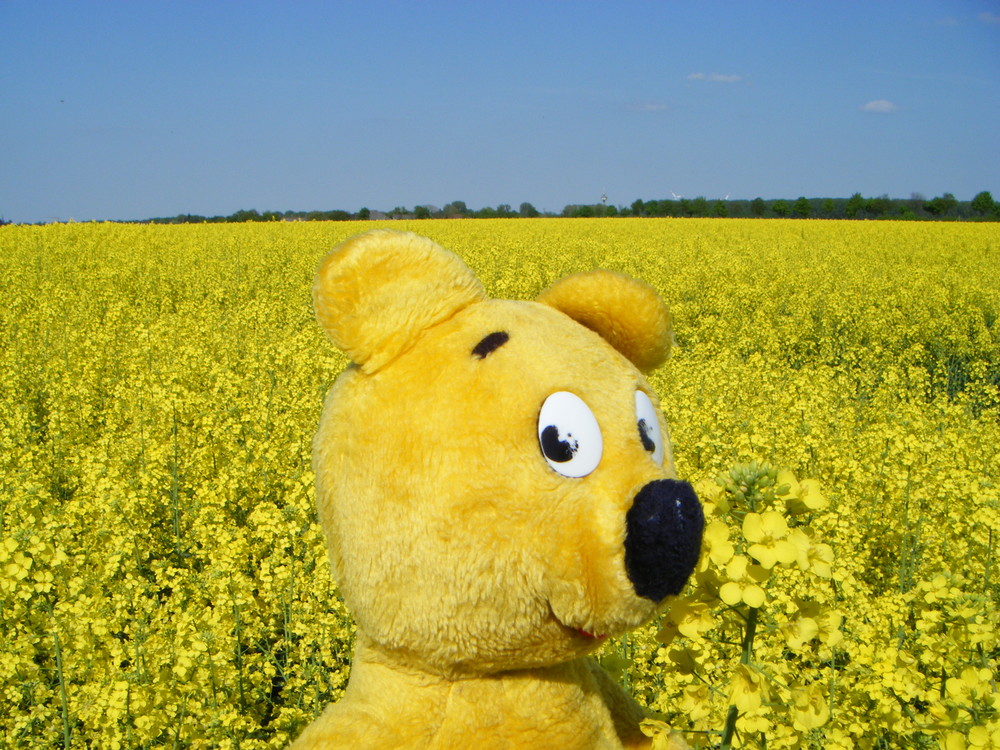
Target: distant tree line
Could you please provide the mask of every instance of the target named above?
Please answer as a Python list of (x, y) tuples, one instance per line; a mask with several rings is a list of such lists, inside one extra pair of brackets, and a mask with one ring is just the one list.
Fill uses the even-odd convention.
[(242, 210), (228, 216), (207, 217), (189, 214), (151, 219), (147, 223), (161, 224), (266, 221), (326, 221), (445, 218), (529, 218), (541, 216), (586, 217), (636, 216), (641, 217), (795, 218), (926, 220), (1000, 220), (1000, 205), (988, 191), (982, 191), (970, 201), (959, 201), (950, 192), (929, 200), (916, 192), (907, 199), (893, 199), (886, 195), (866, 198), (858, 192), (848, 198), (821, 198), (730, 200), (710, 200), (704, 197), (643, 200), (638, 199), (628, 206), (609, 205), (605, 202), (567, 205), (560, 214), (543, 213), (526, 201), (516, 210), (508, 204), (471, 210), (464, 201), (454, 201), (441, 208), (431, 205), (417, 205), (412, 210), (400, 205), (386, 212), (363, 208), (353, 213), (346, 210), (265, 212)]
[(267, 211), (261, 213), (255, 210), (241, 210), (227, 216), (214, 216), (208, 217), (195, 214), (181, 214), (173, 217), (157, 218), (150, 219), (142, 223), (165, 224), (208, 223), (230, 223), (284, 221), (336, 221), (353, 220), (361, 218), (356, 214), (341, 210), (303, 212), (299, 211), (287, 211), (283, 212)]
[[(398, 206), (387, 212), (362, 208), (354, 213), (343, 210), (317, 211), (293, 211), (277, 212), (273, 211), (241, 210), (227, 216), (216, 216), (208, 217), (195, 214), (181, 214), (173, 217), (153, 218), (141, 223), (168, 224), (195, 223), (226, 223), (280, 221), (328, 221), (449, 218), (530, 218), (544, 215), (529, 203), (522, 203), (516, 212), (509, 204), (501, 204), (495, 208), (487, 207), (476, 210), (469, 209), (464, 201), (455, 201), (440, 208), (430, 205), (418, 205), (411, 209)], [(556, 214), (544, 214), (552, 217)]]
[(752, 200), (709, 200), (704, 197), (635, 201), (627, 208), (600, 204), (566, 206), (562, 215), (571, 217), (598, 216), (714, 217), (864, 219), (927, 220), (1000, 220), (1000, 206), (988, 191), (982, 191), (972, 201), (960, 202), (950, 193), (929, 200), (916, 192), (908, 199), (892, 199), (886, 195), (867, 199), (857, 192), (849, 198), (809, 198), (765, 200), (759, 197)]

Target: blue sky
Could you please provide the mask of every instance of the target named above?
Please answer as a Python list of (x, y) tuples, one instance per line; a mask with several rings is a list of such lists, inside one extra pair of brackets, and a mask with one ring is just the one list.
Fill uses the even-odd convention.
[(551, 2), (544, 0), (493, 2), (191, 2), (0, 0), (0, 217), (19, 222), (145, 218), (183, 213), (228, 214), (238, 210), (388, 209), (463, 200), (472, 208), (527, 201), (543, 211), (598, 201), (604, 193), (612, 205), (672, 196), (795, 198), (953, 193), (963, 201), (986, 189), (1000, 200), (1000, 2), (993, 0), (877, 2)]

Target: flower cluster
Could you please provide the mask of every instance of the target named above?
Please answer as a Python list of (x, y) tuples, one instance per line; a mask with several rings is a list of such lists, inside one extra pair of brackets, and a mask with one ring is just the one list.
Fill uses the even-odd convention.
[(656, 707), (669, 713), (674, 705), (684, 713), (680, 723), (704, 741), (693, 744), (726, 748), (745, 743), (749, 737), (783, 738), (784, 746), (799, 746), (830, 720), (829, 682), (838, 661), (843, 615), (836, 607), (832, 548), (817, 539), (808, 521), (829, 504), (815, 480), (799, 481), (790, 473), (755, 461), (735, 466), (715, 481), (701, 481), (696, 487), (705, 506), (707, 521), (703, 554), (690, 591), (673, 602), (658, 631), (656, 663), (678, 669), (686, 678), (677, 680), (673, 692), (662, 693)]

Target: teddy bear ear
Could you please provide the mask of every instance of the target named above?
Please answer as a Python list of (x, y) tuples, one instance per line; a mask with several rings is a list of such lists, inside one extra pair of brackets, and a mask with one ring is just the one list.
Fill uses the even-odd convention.
[(602, 270), (597, 270), (568, 276), (556, 282), (537, 297), (536, 301), (553, 307), (601, 336), (644, 373), (653, 370), (666, 360), (673, 342), (671, 319), (668, 309), (656, 291), (648, 284), (618, 273)]
[(462, 260), (430, 240), (408, 232), (374, 230), (349, 239), (333, 249), (321, 264), (313, 289), (313, 300), (317, 319), (332, 341), (367, 373), (376, 371), (410, 346), (422, 331), (447, 319), (468, 305), (486, 299), (483, 287)]

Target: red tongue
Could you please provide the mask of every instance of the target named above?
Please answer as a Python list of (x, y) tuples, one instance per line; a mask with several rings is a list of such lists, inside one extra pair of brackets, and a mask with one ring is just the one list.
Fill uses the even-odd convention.
[(582, 629), (577, 629), (578, 633), (583, 636), (592, 639), (602, 639), (608, 637), (605, 635), (596, 635), (586, 631)]

